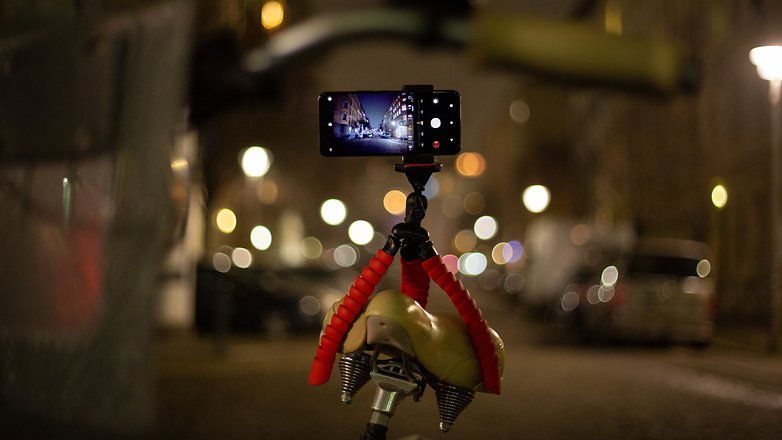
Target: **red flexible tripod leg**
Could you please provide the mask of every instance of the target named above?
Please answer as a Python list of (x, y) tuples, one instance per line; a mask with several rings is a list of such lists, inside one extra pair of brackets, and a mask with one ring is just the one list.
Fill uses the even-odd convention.
[(467, 327), (480, 362), (485, 391), (497, 394), (501, 393), (499, 366), (499, 360), (488, 325), (475, 301), (464, 287), (447, 268), (438, 254), (423, 261), (422, 266), (429, 276), (447, 295), (456, 308)]
[(346, 333), (367, 302), (374, 289), (393, 261), (394, 256), (380, 248), (368, 265), (364, 267), (361, 274), (357, 276), (352, 286), (323, 332), (310, 370), (309, 381), (310, 385), (321, 385), (329, 380), (335, 358)]
[(430, 278), (426, 271), (422, 268), (422, 260), (419, 258), (411, 260), (404, 260), (404, 257), (401, 261), (401, 292), (419, 303), (422, 308), (426, 309), (428, 301)]

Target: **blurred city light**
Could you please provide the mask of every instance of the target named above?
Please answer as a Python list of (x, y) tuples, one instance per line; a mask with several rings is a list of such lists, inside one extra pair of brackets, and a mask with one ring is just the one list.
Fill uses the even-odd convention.
[(268, 30), (272, 30), (277, 28), (284, 22), (284, 8), (281, 2), (277, 1), (270, 1), (263, 4), (261, 11), (261, 23), (264, 28)]
[(466, 275), (473, 276), (479, 275), (486, 270), (488, 262), (486, 256), (481, 253), (476, 252), (474, 253), (466, 253), (459, 257), (458, 264), (459, 272)]
[(473, 229), (475, 234), (479, 239), (486, 240), (490, 239), (495, 236), (498, 230), (498, 225), (496, 220), (490, 216), (486, 215), (479, 218), (475, 221)]
[(704, 259), (700, 261), (699, 262), (696, 267), (696, 271), (699, 277), (704, 278), (708, 276), (710, 274), (711, 270), (711, 265), (709, 261), (705, 259)]
[(607, 287), (611, 287), (615, 285), (618, 280), (619, 274), (617, 267), (612, 265), (607, 267), (602, 271), (601, 276), (601, 282), (603, 286)]
[(347, 215), (347, 209), (344, 203), (337, 199), (329, 199), (322, 203), (320, 213), (322, 218), (328, 225), (339, 225), (344, 221)]
[(508, 242), (512, 249), (513, 253), (509, 263), (513, 263), (518, 262), (522, 258), (523, 254), (523, 246), (518, 240), (513, 240)]
[(229, 271), (231, 267), (231, 259), (226, 253), (219, 252), (214, 255), (212, 260), (213, 266), (218, 272), (225, 273)]
[(571, 312), (577, 308), (580, 302), (578, 292), (570, 290), (563, 295), (560, 301), (560, 304), (563, 310), (567, 312)]
[(441, 208), (445, 216), (450, 219), (454, 219), (461, 215), (464, 211), (464, 200), (457, 195), (452, 195), (445, 197), (442, 201)]
[(496, 244), (492, 250), (492, 259), (495, 263), (499, 265), (503, 265), (509, 263), (512, 259), (514, 255), (513, 247), (509, 243), (501, 242)]
[(570, 239), (573, 244), (577, 246), (582, 246), (586, 244), (591, 237), (591, 231), (589, 227), (585, 224), (576, 224), (571, 230), (570, 235)]
[(448, 254), (442, 257), (443, 263), (450, 272), (454, 274), (457, 274), (459, 270), (458, 267), (458, 260), (459, 260), (457, 256), (452, 254)]
[(303, 239), (300, 244), (300, 250), (302, 255), (306, 258), (312, 260), (318, 259), (322, 255), (323, 249), (321, 241), (315, 237), (310, 236)]
[(374, 234), (374, 228), (370, 223), (364, 220), (357, 220), (349, 226), (348, 234), (352, 242), (358, 245), (365, 245), (372, 241)]
[(474, 249), (477, 244), (477, 238), (473, 230), (465, 229), (458, 232), (455, 236), (453, 242), (454, 247), (457, 251), (462, 253), (470, 251)]
[(711, 200), (713, 205), (718, 208), (723, 208), (727, 203), (728, 199), (728, 195), (727, 190), (725, 186), (721, 184), (716, 184), (712, 190), (711, 195)]
[(541, 213), (548, 207), (550, 200), (550, 192), (544, 185), (531, 185), (525, 189), (522, 195), (522, 201), (527, 210), (533, 213)]
[(524, 287), (526, 281), (524, 277), (521, 273), (516, 272), (512, 272), (507, 275), (502, 283), (503, 288), (507, 293), (512, 294), (516, 294), (521, 292)]
[(399, 215), (404, 214), (406, 206), (406, 195), (402, 191), (394, 189), (386, 193), (383, 200), (383, 204), (386, 211), (394, 215)]
[(318, 315), (321, 311), (322, 306), (319, 300), (314, 296), (308, 295), (303, 297), (299, 301), (299, 309), (306, 315), (310, 316), (314, 316)]
[(481, 213), (485, 208), (485, 198), (481, 193), (477, 192), (470, 192), (465, 196), (464, 201), (464, 205), (463, 207), (466, 212), (473, 215), (477, 215)]
[(350, 245), (344, 244), (337, 247), (334, 251), (333, 256), (334, 260), (338, 266), (345, 268), (349, 267), (355, 264), (358, 258), (358, 254), (355, 248)]
[(234, 212), (228, 208), (224, 208), (219, 210), (215, 218), (217, 229), (226, 234), (229, 234), (234, 231), (237, 225), (237, 218)]
[(264, 176), (268, 171), (271, 165), (271, 157), (270, 153), (267, 149), (257, 146), (251, 146), (244, 150), (240, 155), (240, 162), (242, 169), (246, 176), (255, 178)]
[(277, 199), (279, 194), (279, 190), (277, 184), (272, 179), (266, 178), (257, 186), (256, 190), (256, 194), (259, 200), (260, 201), (265, 204), (270, 205), (275, 203)]
[(240, 268), (247, 268), (251, 266), (252, 262), (252, 255), (249, 250), (241, 247), (238, 247), (232, 250), (231, 259), (234, 265)]
[(483, 174), (485, 170), (485, 159), (480, 153), (472, 152), (461, 153), (457, 158), (456, 163), (456, 168), (458, 173), (466, 177), (477, 177)]
[(251, 242), (253, 246), (257, 249), (262, 251), (267, 250), (271, 246), (272, 240), (272, 235), (270, 230), (266, 227), (261, 225), (257, 225), (252, 229), (251, 234)]
[(758, 75), (763, 79), (771, 81), (776, 80), (782, 80), (782, 46), (774, 45), (769, 46), (764, 46), (753, 48), (750, 52), (749, 56), (752, 63), (756, 66)]
[(529, 120), (530, 114), (530, 110), (529, 106), (525, 100), (521, 99), (516, 99), (511, 103), (509, 111), (511, 119), (515, 122), (519, 124), (524, 124)]

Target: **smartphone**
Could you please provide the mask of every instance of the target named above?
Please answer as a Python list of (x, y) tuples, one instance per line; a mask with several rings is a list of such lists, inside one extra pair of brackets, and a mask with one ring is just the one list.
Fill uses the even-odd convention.
[(460, 96), (458, 92), (450, 90), (431, 90), (425, 91), (408, 90), (404, 91), (368, 91), (324, 92), (318, 98), (319, 118), (319, 145), (321, 154), (325, 156), (378, 156), (455, 155), (461, 150), (460, 127), (461, 115)]

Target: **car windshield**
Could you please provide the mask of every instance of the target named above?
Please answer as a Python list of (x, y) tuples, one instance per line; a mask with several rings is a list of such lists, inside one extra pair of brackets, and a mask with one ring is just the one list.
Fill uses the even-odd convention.
[(665, 275), (684, 276), (697, 276), (697, 267), (700, 260), (689, 258), (672, 256), (650, 255), (636, 255), (631, 261), (628, 270), (631, 273), (661, 274)]

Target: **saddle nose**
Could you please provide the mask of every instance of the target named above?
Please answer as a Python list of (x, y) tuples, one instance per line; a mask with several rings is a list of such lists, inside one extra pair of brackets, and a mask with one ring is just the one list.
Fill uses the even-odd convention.
[(370, 316), (366, 318), (366, 333), (367, 343), (375, 345), (380, 344), (393, 347), (413, 357), (416, 357), (412, 342), (407, 332), (403, 327), (387, 317), (383, 316)]

